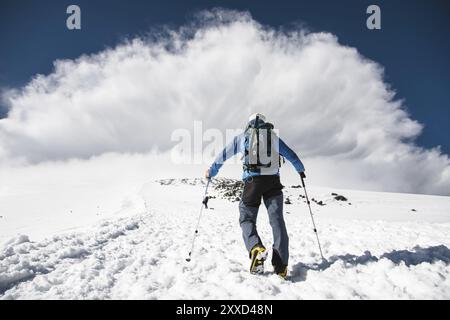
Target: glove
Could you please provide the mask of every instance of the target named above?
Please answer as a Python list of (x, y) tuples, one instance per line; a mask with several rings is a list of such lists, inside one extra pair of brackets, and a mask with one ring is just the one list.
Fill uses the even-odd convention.
[(301, 178), (304, 179), (306, 179), (306, 176), (304, 172), (301, 172), (299, 173)]
[(205, 173), (205, 177), (206, 179), (210, 179), (210, 171), (208, 168)]

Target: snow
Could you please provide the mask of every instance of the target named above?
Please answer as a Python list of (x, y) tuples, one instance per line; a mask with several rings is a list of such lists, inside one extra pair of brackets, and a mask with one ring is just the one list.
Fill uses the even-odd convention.
[[(283, 280), (271, 273), (270, 252), (265, 274), (259, 277), (248, 273), (249, 260), (242, 241), (238, 220), (238, 202), (224, 196), (223, 191), (214, 187), (223, 180), (216, 179), (210, 189), (209, 208), (204, 210), (191, 261), (186, 262), (204, 191), (204, 182), (199, 179), (152, 180), (130, 190), (130, 195), (116, 199), (112, 214), (90, 220), (70, 231), (65, 223), (58, 228), (51, 226), (48, 235), (31, 236), (26, 233), (4, 237), (0, 249), (0, 299), (450, 299), (450, 197), (445, 197), (331, 189), (311, 186), (307, 189), (310, 197), (326, 204), (322, 206), (311, 202), (326, 261), (321, 261), (306, 204), (300, 196), (303, 192), (303, 188), (294, 188), (285, 183), (285, 198), (289, 197), (292, 204), (285, 204), (285, 218), (290, 238), (290, 262), (288, 280)], [(261, 207), (258, 221), (258, 230), (267, 247), (271, 246), (271, 232), (265, 208)], [(20, 228), (14, 229), (14, 223), (7, 226), (15, 232), (32, 229), (33, 219), (25, 229), (20, 222)], [(345, 196), (348, 201), (337, 201), (331, 193)]]

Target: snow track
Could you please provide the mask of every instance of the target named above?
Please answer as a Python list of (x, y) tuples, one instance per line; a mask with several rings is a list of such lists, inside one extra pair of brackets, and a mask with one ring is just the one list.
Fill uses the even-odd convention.
[[(348, 209), (339, 202), (328, 201), (326, 206), (313, 205), (325, 255), (329, 260), (321, 263), (307, 210), (300, 200), (285, 208), (285, 217), (289, 232), (291, 253), (288, 280), (284, 281), (271, 273), (270, 260), (266, 264), (266, 276), (253, 276), (248, 273), (249, 259), (242, 242), (238, 220), (237, 203), (216, 197), (210, 200), (210, 209), (204, 211), (191, 263), (185, 261), (190, 245), (201, 200), (203, 186), (196, 183), (166, 184), (150, 183), (143, 188), (141, 193), (148, 211), (144, 212), (138, 205), (132, 216), (105, 220), (81, 232), (67, 232), (35, 243), (24, 235), (12, 239), (3, 245), (0, 252), (0, 298), (5, 299), (216, 299), (377, 299), (381, 298), (396, 299), (424, 298), (429, 299), (450, 299), (450, 222), (368, 220), (343, 218), (338, 214)], [(265, 208), (261, 208), (258, 223), (259, 234), (269, 249), (271, 244), (271, 233)], [(374, 203), (365, 199), (351, 203), (360, 211)], [(328, 192), (312, 189), (311, 196), (324, 198)], [(285, 195), (294, 194), (295, 189), (287, 189)]]

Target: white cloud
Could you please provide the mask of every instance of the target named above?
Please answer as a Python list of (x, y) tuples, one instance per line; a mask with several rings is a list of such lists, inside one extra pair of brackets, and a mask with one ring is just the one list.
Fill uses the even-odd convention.
[(301, 30), (281, 32), (259, 24), (247, 14), (217, 10), (202, 13), (193, 24), (176, 31), (170, 30), (151, 39), (137, 39), (91, 56), (83, 56), (76, 60), (56, 60), (54, 72), (46, 76), (38, 75), (25, 87), (2, 95), (10, 107), (8, 118), (0, 120), (0, 162), (16, 161), (36, 162), (97, 155), (107, 152), (146, 152), (155, 148), (164, 152), (174, 146), (169, 137), (175, 128), (192, 128), (193, 120), (203, 120), (204, 128), (235, 128), (241, 126), (252, 111), (265, 112), (280, 130), (282, 138), (303, 156), (308, 171), (318, 184), (391, 191), (430, 193), (450, 195), (450, 159), (438, 149), (425, 149), (414, 145), (414, 139), (420, 134), (422, 126), (408, 115), (402, 102), (394, 99), (394, 93), (383, 80), (383, 70), (380, 65), (361, 56), (356, 49), (340, 45), (334, 35), (327, 33), (305, 33)]

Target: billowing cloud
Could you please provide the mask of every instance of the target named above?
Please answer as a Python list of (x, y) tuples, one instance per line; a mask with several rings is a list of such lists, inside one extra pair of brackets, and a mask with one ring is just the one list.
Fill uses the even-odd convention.
[(138, 38), (94, 55), (82, 56), (75, 60), (57, 60), (52, 74), (36, 76), (27, 86), (2, 94), (10, 109), (7, 118), (0, 120), (0, 162), (14, 161), (37, 162), (77, 157), (84, 158), (108, 152), (147, 152), (151, 150), (168, 151), (174, 144), (169, 137), (176, 128), (191, 128), (194, 120), (202, 120), (204, 128), (239, 128), (252, 111), (264, 112), (280, 130), (280, 134), (304, 159), (308, 171), (316, 175), (318, 184), (330, 184), (343, 187), (450, 195), (450, 159), (438, 149), (425, 149), (415, 145), (414, 141), (421, 131), (423, 126), (409, 117), (403, 102), (395, 99), (395, 92), (383, 81), (383, 68), (378, 64), (361, 56), (356, 49), (339, 44), (338, 39), (330, 33), (308, 33), (301, 30), (281, 31), (260, 25), (247, 14), (231, 11), (217, 10), (202, 12), (192, 24), (176, 30), (168, 30), (150, 38)]

